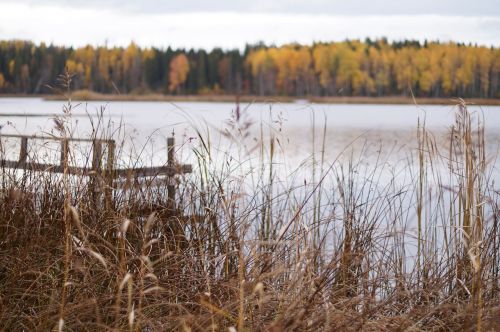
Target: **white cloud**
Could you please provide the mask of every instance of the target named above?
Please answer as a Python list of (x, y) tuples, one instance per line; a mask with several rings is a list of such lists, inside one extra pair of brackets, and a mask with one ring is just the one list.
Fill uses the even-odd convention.
[(500, 45), (500, 17), (451, 16), (433, 15), (363, 15), (359, 16), (319, 14), (290, 14), (215, 12), (199, 12), (160, 14), (120, 12), (113, 10), (98, 10), (90, 8), (65, 8), (58, 6), (36, 6), (0, 2), (0, 39), (9, 39), (16, 38), (78, 46), (89, 44), (103, 44), (106, 40), (112, 45), (126, 45), (132, 40), (143, 46), (211, 48), (217, 46), (227, 48), (244, 47), (245, 43), (263, 42), (281, 44), (290, 42), (311, 43), (315, 41), (327, 41), (371, 37), (386, 37), (390, 39), (451, 40), (491, 45)]
[(67, 0), (0, 0), (0, 3), (8, 3), (27, 4), (35, 6), (46, 6), (50, 5), (68, 8), (89, 8), (98, 10), (105, 8), (120, 11), (151, 13), (200, 12), (253, 12), (268, 13), (272, 12), (287, 13), (297, 13), (343, 15), (430, 15), (434, 14), (448, 16), (469, 16), (500, 15), (500, 7), (497, 0), (418, 0), (311, 0), (219, 0), (215, 1), (199, 0), (166, 1), (150, 0), (87, 0), (83, 1)]

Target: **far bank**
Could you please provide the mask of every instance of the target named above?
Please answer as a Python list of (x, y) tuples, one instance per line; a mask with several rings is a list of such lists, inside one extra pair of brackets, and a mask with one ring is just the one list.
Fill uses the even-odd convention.
[[(234, 103), (238, 102), (247, 103), (292, 103), (345, 104), (404, 104), (437, 105), (454, 105), (460, 102), (458, 98), (414, 98), (406, 96), (359, 97), (353, 96), (330, 96), (326, 97), (308, 96), (301, 97), (281, 96), (267, 96), (245, 95), (241, 96), (233, 95), (176, 95), (154, 94), (105, 94), (84, 90), (79, 90), (67, 95), (50, 95), (28, 94), (0, 94), (0, 98), (11, 97), (19, 98), (20, 97), (40, 97), (46, 100), (66, 100), (69, 98), (75, 101), (124, 101), (179, 102), (223, 102)], [(475, 105), (500, 105), (500, 98), (471, 98), (465, 100), (467, 103)]]
[[(330, 96), (326, 97), (310, 96), (299, 97), (289, 96), (284, 96), (232, 95), (209, 94), (189, 95), (142, 94), (103, 94), (85, 90), (74, 91), (70, 96), (72, 100), (81, 101), (150, 101), (173, 102), (225, 102), (234, 103), (238, 102), (247, 103), (294, 103), (292, 102), (307, 103), (344, 104), (405, 104), (438, 105), (455, 105), (460, 102), (458, 98), (413, 98), (409, 96), (356, 97), (357, 96)], [(470, 99), (466, 99), (466, 102), (477, 105), (500, 105), (500, 99), (474, 98)], [(66, 100), (68, 96), (58, 95), (47, 95), (44, 99), (53, 100)]]

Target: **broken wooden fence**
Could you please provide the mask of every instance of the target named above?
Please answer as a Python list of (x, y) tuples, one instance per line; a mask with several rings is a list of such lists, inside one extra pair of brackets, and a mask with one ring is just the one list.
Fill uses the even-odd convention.
[[(100, 200), (99, 179), (105, 180), (105, 188), (104, 192), (106, 205), (111, 204), (114, 185), (116, 179), (133, 177), (135, 179), (147, 177), (165, 176), (170, 179), (179, 174), (190, 173), (192, 169), (191, 165), (179, 165), (175, 160), (175, 150), (174, 152), (175, 141), (173, 137), (167, 138), (167, 164), (163, 166), (151, 167), (125, 168), (115, 168), (115, 152), (116, 144), (114, 140), (102, 139), (64, 138), (48, 136), (6, 135), (0, 135), (0, 138), (8, 138), (20, 140), (20, 146), (18, 160), (12, 160), (0, 159), (0, 167), (43, 172), (63, 173), (71, 175), (86, 176), (90, 177), (90, 182), (91, 190), (96, 199)], [(28, 157), (28, 144), (30, 140), (51, 141), (58, 141), (60, 145), (60, 158), (58, 164), (41, 163), (34, 161), (30, 161)], [(90, 167), (69, 166), (70, 142), (92, 143), (92, 163)], [(175, 210), (175, 187), (170, 180), (167, 187), (168, 204), (170, 209)], [(106, 165), (103, 165), (103, 146), (107, 149)]]

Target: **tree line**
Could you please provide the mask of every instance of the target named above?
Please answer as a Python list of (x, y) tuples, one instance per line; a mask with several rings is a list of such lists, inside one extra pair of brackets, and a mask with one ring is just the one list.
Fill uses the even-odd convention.
[(411, 41), (389, 42), (385, 39), (362, 41), (355, 40), (307, 45), (291, 44), (278, 47), (261, 44), (247, 45), (243, 51), (215, 49), (208, 51), (202, 49), (142, 48), (133, 43), (126, 47), (87, 46), (78, 48), (33, 43), (28, 41), (0, 41), (0, 93), (48, 94), (54, 92), (60, 75), (66, 71), (74, 75), (72, 90), (86, 89), (102, 93), (222, 94), (308, 96), (386, 96), (415, 94), (424, 97), (465, 97), (500, 98), (500, 48), (454, 43), (425, 42)]

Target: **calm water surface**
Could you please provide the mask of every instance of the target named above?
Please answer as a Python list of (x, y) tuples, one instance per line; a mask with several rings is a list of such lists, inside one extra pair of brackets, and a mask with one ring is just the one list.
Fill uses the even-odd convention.
[[(88, 136), (96, 125), (96, 117), (102, 110), (108, 133), (112, 131), (118, 140), (125, 139), (123, 155), (140, 159), (147, 164), (163, 164), (166, 158), (166, 137), (175, 133), (178, 143), (182, 142), (182, 159), (193, 160), (189, 148), (198, 146), (199, 142), (197, 132), (201, 132), (205, 140), (209, 140), (213, 152), (230, 153), (235, 159), (241, 159), (253, 154), (263, 154), (259, 147), (269, 146), (270, 136), (275, 138), (274, 162), (287, 160), (291, 166), (310, 162), (313, 155), (318, 159), (322, 158), (328, 163), (337, 159), (342, 152), (361, 152), (368, 161), (382, 156), (392, 163), (410, 157), (416, 146), (417, 121), (424, 121), (439, 142), (445, 136), (454, 121), (456, 108), (451, 106), (320, 104), (288, 103), (266, 104), (240, 104), (238, 120), (235, 110), (237, 105), (230, 103), (185, 102), (174, 103), (164, 102), (121, 102), (101, 102), (73, 103), (71, 126), (75, 136), (83, 137)], [(62, 114), (64, 101), (47, 101), (37, 98), (0, 98), (0, 124), (9, 124), (2, 129), (2, 134), (55, 134), (53, 117)], [(476, 116), (484, 118), (489, 156), (497, 156), (500, 142), (500, 107), (496, 106), (470, 107)]]

